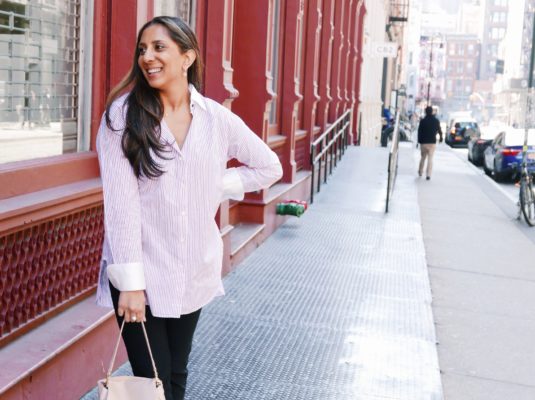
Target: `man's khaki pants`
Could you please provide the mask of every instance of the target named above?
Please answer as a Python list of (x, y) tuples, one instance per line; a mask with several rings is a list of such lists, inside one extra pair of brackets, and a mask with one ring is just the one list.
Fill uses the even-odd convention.
[(427, 158), (427, 165), (426, 176), (431, 177), (432, 170), (433, 164), (433, 158), (436, 147), (436, 144), (420, 144), (421, 152), (421, 157), (418, 171), (420, 176), (423, 175), (424, 165)]

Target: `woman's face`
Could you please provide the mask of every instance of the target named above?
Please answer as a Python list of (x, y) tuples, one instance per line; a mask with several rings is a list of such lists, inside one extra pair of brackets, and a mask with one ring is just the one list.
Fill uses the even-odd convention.
[(182, 53), (179, 47), (171, 38), (166, 27), (159, 24), (155, 24), (150, 26), (143, 31), (139, 44), (139, 51), (138, 64), (142, 71), (145, 78), (151, 87), (160, 90), (165, 90), (175, 83), (182, 79), (187, 81), (187, 77), (183, 75), (186, 68), (190, 66), (193, 61), (190, 56), (190, 52)]

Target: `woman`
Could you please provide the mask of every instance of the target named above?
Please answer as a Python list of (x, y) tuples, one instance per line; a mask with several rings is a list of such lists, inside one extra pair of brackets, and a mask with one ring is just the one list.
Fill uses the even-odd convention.
[[(194, 33), (181, 19), (172, 17), (156, 17), (144, 25), (138, 34), (134, 63), (128, 75), (110, 94), (97, 139), (97, 147), (103, 185), (105, 218), (105, 235), (97, 298), (99, 304), (116, 307), (118, 323), (145, 321), (157, 368), (164, 385), (167, 400), (184, 398), (187, 375), (187, 364), (193, 336), (202, 307), (224, 292), (221, 280), (222, 244), (219, 230), (214, 219), (220, 202), (226, 198), (243, 199), (243, 193), (268, 187), (282, 177), (281, 166), (277, 156), (234, 114), (219, 104), (199, 94), (202, 71), (199, 48)], [(123, 337), (135, 376), (153, 377), (153, 372), (141, 328), (136, 324), (126, 324)], [(227, 160), (237, 158), (244, 166), (226, 169)]]

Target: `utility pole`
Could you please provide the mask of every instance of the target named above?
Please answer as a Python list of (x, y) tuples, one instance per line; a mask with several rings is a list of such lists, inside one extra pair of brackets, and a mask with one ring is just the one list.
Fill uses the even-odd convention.
[(430, 106), (430, 99), (431, 81), (433, 73), (433, 65), (432, 67), (433, 59), (433, 39), (432, 37), (429, 43), (430, 47), (429, 66), (429, 78), (427, 90), (427, 106)]
[(535, 40), (535, 14), (534, 12), (534, 16), (532, 28), (532, 37), (531, 48), (530, 65), (528, 81), (528, 91), (531, 92), (533, 85), (534, 81), (533, 77), (534, 71), (535, 47), (533, 44)]
[(522, 156), (522, 164), (523, 168), (526, 167), (528, 146), (528, 139), (530, 126), (532, 123), (532, 117), (531, 117), (533, 102), (532, 95), (534, 79), (533, 78), (534, 71), (535, 53), (535, 48), (534, 44), (535, 38), (535, 13), (533, 14), (532, 33), (531, 49), (530, 60), (530, 64), (528, 76), (528, 86), (526, 100), (525, 132), (524, 142)]

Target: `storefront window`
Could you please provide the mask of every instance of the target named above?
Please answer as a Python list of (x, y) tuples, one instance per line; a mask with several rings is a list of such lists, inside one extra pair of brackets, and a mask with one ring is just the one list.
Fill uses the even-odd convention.
[(82, 137), (90, 135), (87, 128), (88, 114), (81, 119), (84, 109), (83, 97), (89, 101), (90, 87), (86, 87), (89, 74), (82, 74), (87, 64), (81, 48), (92, 39), (86, 37), (80, 38), (81, 31), (90, 36), (91, 28), (81, 29), (82, 18), (88, 18), (85, 0), (1, 0), (0, 5), (0, 163), (38, 158), (88, 150), (88, 141)]
[(271, 37), (270, 41), (271, 45), (271, 71), (272, 77), (271, 86), (271, 90), (275, 95), (273, 98), (269, 118), (270, 125), (277, 125), (277, 111), (278, 107), (277, 100), (277, 95), (279, 92), (279, 53), (280, 17), (280, 0), (273, 0), (273, 14), (271, 22)]
[(195, 0), (154, 0), (154, 16), (166, 15), (167, 16), (177, 16), (181, 18), (188, 23), (189, 26), (195, 31), (195, 8), (196, 4)]

